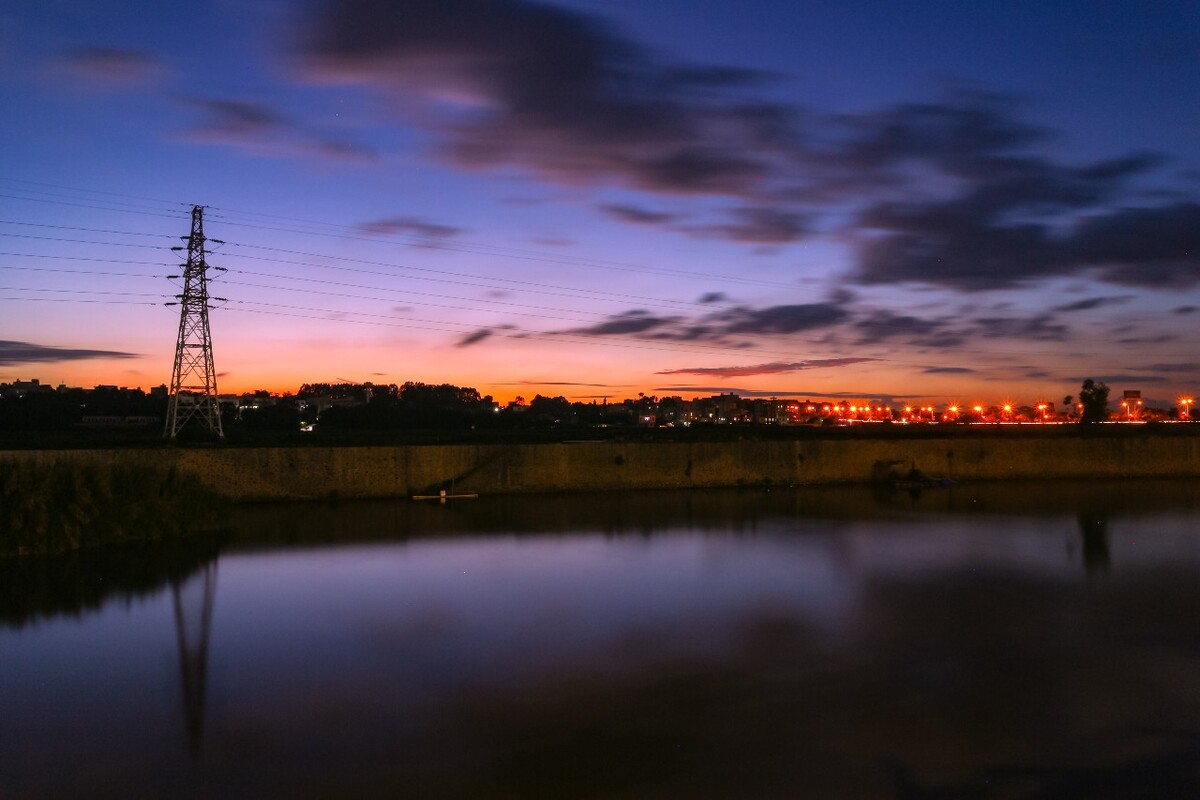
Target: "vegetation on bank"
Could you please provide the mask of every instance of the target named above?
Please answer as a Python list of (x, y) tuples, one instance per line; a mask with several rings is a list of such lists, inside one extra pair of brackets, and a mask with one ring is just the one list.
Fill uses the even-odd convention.
[(25, 459), (0, 459), (0, 555), (49, 554), (88, 549), (118, 543), (168, 541), (223, 525), (225, 505), (215, 492), (181, 476), (174, 470), (162, 471), (138, 465), (108, 465), (95, 462), (64, 462), (47, 464)]

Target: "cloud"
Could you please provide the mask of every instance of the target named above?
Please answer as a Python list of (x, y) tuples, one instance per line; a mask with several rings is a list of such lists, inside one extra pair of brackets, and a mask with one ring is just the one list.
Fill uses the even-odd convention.
[(1022, 120), (1020, 101), (987, 92), (956, 92), (934, 102), (908, 102), (857, 114), (827, 114), (763, 98), (780, 76), (712, 63), (680, 63), (634, 41), (594, 14), (576, 8), (517, 0), (317, 0), (306, 7), (293, 53), (297, 72), (308, 81), (350, 83), (368, 88), (430, 136), (439, 158), (462, 170), (510, 169), (559, 186), (614, 187), (645, 193), (733, 201), (726, 219), (704, 224), (682, 224), (682, 215), (633, 203), (598, 207), (613, 219), (757, 246), (783, 246), (819, 233), (834, 233), (852, 245), (855, 262), (848, 278), (860, 284), (917, 284), (970, 292), (1012, 288), (1067, 275), (1088, 275), (1112, 284), (1144, 287), (1187, 286), (1200, 282), (1200, 206), (1186, 194), (1157, 194), (1153, 172), (1163, 164), (1156, 154), (1130, 153), (1096, 161), (1065, 161), (1051, 153), (1055, 132)]
[(1119, 344), (1148, 345), (1163, 344), (1178, 340), (1180, 336), (1173, 334), (1159, 334), (1155, 335), (1135, 336), (1119, 338), (1115, 341)]
[(456, 347), (466, 347), (483, 341), (493, 336), (493, 331), (488, 328), (482, 328), (461, 337), (456, 343)]
[(250, 152), (275, 156), (306, 157), (316, 156), (329, 160), (357, 162), (369, 162), (377, 159), (377, 154), (369, 148), (313, 130), (296, 122), (266, 103), (228, 98), (182, 96), (175, 99), (182, 105), (200, 113), (201, 120), (184, 132), (183, 138), (190, 141), (233, 147)]
[(1172, 313), (1179, 315), (1189, 315), (1200, 311), (1200, 306), (1188, 305), (1184, 305), (1172, 309)]
[(634, 206), (609, 204), (599, 206), (599, 209), (607, 215), (618, 220), (637, 224), (656, 225), (671, 222), (678, 219), (678, 215), (665, 212), (654, 211)]
[(1183, 202), (1163, 207), (1123, 209), (1107, 214), (1097, 215), (1087, 220), (1063, 247), (1074, 264), (1102, 266), (1102, 279), (1115, 284), (1149, 288), (1190, 287), (1200, 282), (1200, 204)]
[(923, 374), (971, 374), (977, 372), (974, 369), (962, 367), (928, 367), (923, 370)]
[(1098, 383), (1105, 383), (1111, 386), (1117, 384), (1134, 385), (1152, 383), (1167, 383), (1167, 377), (1139, 374), (1102, 374), (1095, 375), (1067, 377), (1060, 379), (1065, 382), (1081, 383), (1088, 378)]
[(365, 233), (379, 235), (392, 235), (409, 234), (420, 237), (438, 239), (453, 237), (462, 233), (462, 228), (427, 221), (417, 218), (401, 216), (396, 216), (359, 224), (358, 228)]
[(730, 211), (731, 220), (724, 223), (684, 227), (680, 229), (697, 236), (719, 238), (737, 242), (770, 245), (785, 244), (799, 240), (808, 232), (804, 215), (796, 212), (766, 207), (741, 207)]
[(205, 120), (193, 130), (193, 134), (202, 138), (240, 137), (253, 136), (285, 130), (290, 125), (283, 116), (268, 104), (224, 98), (191, 97), (183, 99), (185, 104), (203, 113)]
[(515, 330), (514, 326), (508, 325), (498, 325), (493, 327), (481, 328), (464, 335), (456, 342), (456, 347), (467, 347), (481, 342), (496, 335), (500, 335), (509, 331)]
[[(1114, 208), (1115, 203), (1131, 195), (1134, 179), (1143, 179), (1160, 161), (1152, 155), (1133, 155), (1077, 166), (1060, 164), (1041, 156), (1011, 150), (1017, 145), (1036, 141), (1035, 130), (1005, 126), (995, 108), (985, 113), (962, 109), (950, 132), (939, 129), (956, 118), (948, 113), (930, 129), (895, 134), (859, 158), (862, 166), (885, 173), (875, 178), (886, 186), (889, 166), (903, 153), (921, 157), (930, 184), (949, 183), (958, 189), (938, 196), (877, 201), (859, 210), (853, 225), (859, 232), (858, 262), (852, 278), (863, 284), (916, 283), (969, 291), (1009, 288), (1053, 277), (1090, 273), (1109, 283), (1144, 287), (1185, 286), (1200, 282), (1200, 205), (1185, 201), (1152, 207)], [(954, 150), (955, 132), (973, 115), (980, 129)], [(927, 146), (916, 146), (913, 137), (928, 139)]]
[(606, 320), (589, 327), (572, 329), (570, 333), (598, 336), (641, 334), (661, 329), (666, 326), (672, 325), (680, 321), (680, 317), (668, 317), (656, 316), (645, 310), (636, 309), (615, 315)]
[(1200, 362), (1167, 362), (1163, 363), (1148, 364), (1138, 368), (1158, 372), (1181, 373), (1200, 373)]
[(728, 296), (722, 292), (706, 292), (699, 297), (697, 302), (704, 304), (713, 304), (728, 301)]
[(918, 346), (946, 346), (959, 343), (964, 339), (962, 334), (949, 331), (947, 321), (925, 319), (884, 310), (873, 310), (864, 313), (853, 321), (853, 330), (858, 336), (857, 343), (864, 344), (901, 339)]
[(116, 351), (112, 351), (55, 347), (24, 342), (0, 340), (0, 366), (10, 366), (22, 364), (84, 360), (96, 358), (115, 358), (120, 359), (137, 358), (138, 354)]
[(1093, 297), (1065, 304), (1055, 306), (1050, 310), (1058, 312), (1073, 312), (1089, 310), (1109, 305), (1113, 305), (1125, 303), (1133, 299), (1133, 295), (1120, 295), (1122, 296)]
[(755, 309), (744, 306), (716, 313), (710, 318), (724, 334), (790, 334), (828, 327), (847, 320), (850, 316), (841, 303), (834, 302), (779, 305)]
[(536, 386), (569, 386), (600, 388), (629, 388), (632, 384), (611, 384), (580, 382), (558, 381), (522, 380), (507, 383), (493, 384), (497, 385)]
[(830, 327), (848, 319), (850, 315), (838, 300), (826, 302), (782, 305), (759, 308), (739, 306), (690, 317), (683, 315), (659, 315), (643, 309), (635, 309), (615, 314), (593, 325), (554, 332), (547, 335), (622, 336), (653, 340), (718, 343), (728, 347), (748, 347), (753, 345), (740, 337), (795, 334)]
[(158, 56), (144, 51), (106, 47), (85, 46), (73, 49), (64, 56), (61, 63), (72, 75), (95, 83), (106, 84), (113, 87), (131, 87), (152, 85), (162, 79), (166, 72), (165, 64)]
[(883, 395), (873, 392), (809, 390), (784, 389), (774, 390), (760, 390), (741, 387), (715, 386), (676, 385), (670, 386), (654, 387), (653, 392), (703, 395), (732, 394), (747, 398), (794, 397), (833, 399), (849, 399), (872, 398), (887, 403), (903, 398), (903, 395)]
[(991, 339), (1009, 339), (1017, 342), (1034, 340), (1039, 341), (1062, 339), (1069, 331), (1067, 326), (1051, 322), (1049, 316), (1034, 316), (1032, 317), (982, 317), (971, 322), (970, 326), (976, 335)]
[(661, 375), (685, 374), (724, 377), (743, 377), (757, 375), (787, 373), (812, 369), (839, 367), (874, 361), (878, 359), (862, 357), (848, 357), (844, 358), (820, 359), (790, 363), (776, 362), (745, 366), (706, 368), (700, 367), (663, 370), (655, 373)]
[(424, 101), (418, 122), (441, 136), (443, 157), (464, 169), (521, 167), (555, 183), (594, 185), (616, 183), (646, 191), (743, 197), (754, 195), (790, 156), (792, 109), (748, 97), (746, 93), (778, 79), (777, 75), (720, 65), (671, 63), (621, 35), (599, 18), (581, 11), (520, 0), (409, 0), (400, 12), (389, 0), (326, 0), (305, 19), (306, 34), (296, 53), (301, 71), (312, 80), (356, 83), (376, 87), (403, 107)]

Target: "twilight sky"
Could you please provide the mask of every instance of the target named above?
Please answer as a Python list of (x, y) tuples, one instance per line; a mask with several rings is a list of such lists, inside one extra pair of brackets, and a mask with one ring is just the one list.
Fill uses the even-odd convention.
[(371, 0), (138, 2), (134, 0), (43, 0), (0, 9), (0, 378), (151, 387), (169, 380), (179, 313), (170, 300), (192, 204), (204, 204), (206, 233), (217, 240), (212, 327), (221, 391), (294, 390), (304, 381), (443, 382), (473, 386), (502, 400), (539, 393), (581, 398), (718, 393), (980, 402), (1060, 400), (1088, 376), (1165, 403), (1200, 389), (1200, 148), (1200, 6), (1192, 2), (796, 2), (789, 0)]

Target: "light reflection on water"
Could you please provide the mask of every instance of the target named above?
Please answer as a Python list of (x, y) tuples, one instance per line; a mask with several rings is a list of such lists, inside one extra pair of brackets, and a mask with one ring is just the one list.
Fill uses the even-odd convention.
[(1189, 484), (1155, 483), (962, 487), (914, 495), (842, 489), (496, 498), (438, 507), (393, 502), (243, 508), (224, 545), (2, 565), (0, 604), (0, 797), (158, 795), (508, 797), (1188, 797), (1200, 779), (1200, 502)]

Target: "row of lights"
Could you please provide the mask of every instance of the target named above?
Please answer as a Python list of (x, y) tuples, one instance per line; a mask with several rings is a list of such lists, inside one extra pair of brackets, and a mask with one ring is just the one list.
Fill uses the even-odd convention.
[[(891, 410), (887, 407), (865, 405), (833, 406), (825, 403), (821, 408), (821, 413), (840, 412), (845, 410), (852, 414), (862, 414), (883, 413)], [(931, 406), (904, 406), (903, 411), (905, 415), (936, 414), (936, 407)], [(1187, 397), (1177, 400), (1183, 411), (1182, 416), (1186, 417), (1190, 416), (1190, 406), (1194, 404), (1194, 398)], [(1044, 419), (1053, 413), (1050, 404), (1042, 402), (1035, 407), (1039, 415)], [(959, 415), (961, 408), (957, 405), (951, 405), (946, 408), (947, 414)], [(1000, 407), (1003, 413), (1008, 415), (1013, 413), (1013, 404), (1007, 403)], [(1122, 401), (1121, 405), (1131, 416), (1136, 410), (1126, 401)], [(986, 408), (981, 405), (974, 405), (971, 410), (977, 414), (983, 414)], [(817, 413), (817, 406), (809, 404), (806, 409), (808, 413)], [(1138, 399), (1135, 404), (1139, 407), (1144, 403)], [(1082, 410), (1084, 404), (1077, 404), (1077, 408)]]

